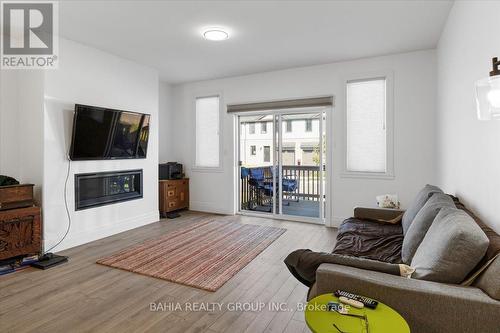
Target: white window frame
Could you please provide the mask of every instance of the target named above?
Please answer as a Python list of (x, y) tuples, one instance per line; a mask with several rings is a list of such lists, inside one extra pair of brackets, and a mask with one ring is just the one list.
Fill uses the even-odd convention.
[[(194, 143), (192, 146), (192, 166), (191, 171), (196, 172), (223, 172), (223, 141), (223, 128), (224, 104), (223, 95), (221, 91), (212, 92), (198, 93), (194, 94), (192, 98), (192, 112), (194, 121), (193, 122), (194, 126), (192, 131), (194, 139)], [(207, 98), (210, 97), (219, 97), (219, 166), (213, 167), (204, 166), (200, 166), (196, 165), (196, 144), (197, 140), (196, 135), (196, 127), (197, 123), (196, 110), (196, 100), (200, 98)]]
[[(343, 168), (341, 177), (350, 178), (395, 179), (394, 162), (394, 76), (393, 72), (388, 70), (389, 71), (381, 71), (348, 75), (343, 78), (342, 83), (344, 91), (343, 97), (343, 142)], [(348, 152), (347, 141), (347, 118), (347, 86), (348, 82), (355, 81), (382, 79), (383, 77), (386, 81), (386, 172), (349, 171), (347, 167), (347, 158)]]

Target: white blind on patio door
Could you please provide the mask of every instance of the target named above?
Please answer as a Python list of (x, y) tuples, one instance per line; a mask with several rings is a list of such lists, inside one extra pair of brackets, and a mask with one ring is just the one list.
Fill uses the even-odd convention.
[(297, 108), (317, 107), (326, 106), (334, 106), (334, 101), (332, 96), (327, 96), (323, 97), (319, 97), (287, 100), (274, 101), (239, 104), (233, 104), (227, 105), (227, 113), (238, 112), (260, 111), (267, 110), (265, 111)]

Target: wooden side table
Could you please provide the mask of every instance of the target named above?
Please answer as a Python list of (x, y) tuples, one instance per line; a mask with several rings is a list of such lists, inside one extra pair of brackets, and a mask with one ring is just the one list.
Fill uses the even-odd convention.
[(399, 333), (409, 333), (410, 329), (404, 318), (396, 311), (383, 303), (379, 302), (376, 309), (365, 308), (361, 309), (350, 307), (349, 313), (359, 315), (366, 315), (368, 322), (368, 332), (363, 319), (355, 317), (343, 315), (337, 312), (326, 310), (328, 302), (332, 301), (339, 303), (339, 299), (332, 294), (324, 294), (316, 297), (309, 301), (305, 311), (305, 320), (310, 330), (315, 333), (333, 332), (342, 333), (340, 332), (380, 333), (386, 333), (390, 332)]

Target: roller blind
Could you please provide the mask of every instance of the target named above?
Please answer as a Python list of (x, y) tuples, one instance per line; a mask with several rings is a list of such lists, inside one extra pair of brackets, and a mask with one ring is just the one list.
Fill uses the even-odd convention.
[(220, 167), (220, 158), (219, 151), (220, 145), (219, 122), (219, 96), (213, 96), (209, 97), (204, 97), (196, 98), (196, 148), (195, 167)]
[(375, 78), (375, 79), (347, 81), (347, 106), (346, 110), (347, 114), (347, 171), (362, 172), (385, 173), (387, 170), (387, 151), (386, 118), (386, 78)]
[(334, 97), (330, 96), (322, 97), (310, 98), (276, 101), (264, 102), (241, 104), (233, 104), (227, 106), (227, 112), (241, 112), (252, 111), (271, 110), (293, 108), (312, 107), (329, 106), (333, 106), (333, 98)]

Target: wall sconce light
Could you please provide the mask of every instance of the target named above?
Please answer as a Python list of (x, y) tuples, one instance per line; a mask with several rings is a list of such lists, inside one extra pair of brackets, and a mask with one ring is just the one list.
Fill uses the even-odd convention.
[(493, 69), (490, 73), (490, 77), (478, 80), (475, 85), (477, 114), (479, 120), (487, 120), (496, 119), (500, 120), (500, 62), (497, 57), (492, 59)]

